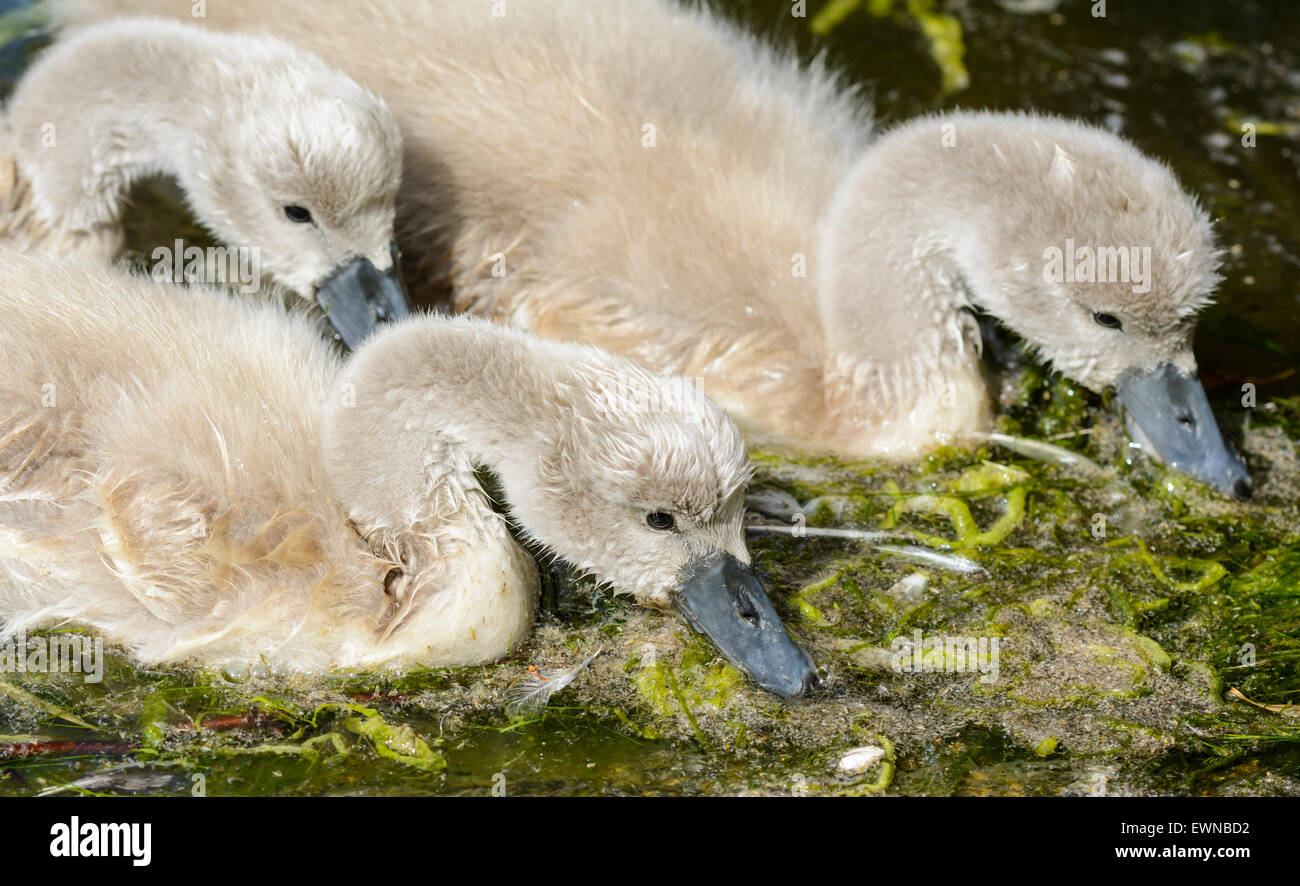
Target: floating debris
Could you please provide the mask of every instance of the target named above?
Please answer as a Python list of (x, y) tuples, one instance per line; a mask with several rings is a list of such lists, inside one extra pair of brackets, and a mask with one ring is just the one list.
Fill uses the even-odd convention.
[(77, 756), (98, 755), (119, 755), (129, 753), (139, 748), (136, 743), (121, 741), (97, 741), (44, 739), (36, 737), (24, 738), (17, 741), (6, 741), (0, 735), (0, 761), (13, 761), (41, 755), (73, 755)]
[(1287, 717), (1300, 718), (1300, 705), (1287, 703), (1281, 704), (1265, 704), (1254, 701), (1246, 696), (1236, 687), (1231, 687), (1228, 691), (1229, 695), (1255, 707), (1273, 712)]
[(804, 525), (787, 526), (780, 524), (769, 524), (755, 523), (746, 526), (746, 531), (755, 534), (778, 534), (796, 537), (830, 537), (872, 542), (887, 540), (899, 540), (910, 539), (910, 535), (889, 531), (872, 531), (837, 528), (808, 527)]
[(886, 753), (885, 749), (875, 746), (865, 746), (851, 749), (840, 758), (837, 764), (837, 769), (843, 774), (859, 774), (867, 770), (885, 757)]
[(888, 596), (898, 599), (915, 602), (920, 600), (928, 586), (929, 578), (923, 573), (917, 572), (904, 577), (892, 585), (887, 591)]
[(821, 537), (840, 538), (867, 542), (871, 550), (920, 562), (948, 571), (964, 574), (987, 573), (983, 567), (963, 557), (950, 555), (913, 545), (900, 546), (880, 543), (884, 541), (911, 540), (915, 534), (895, 531), (878, 531), (832, 528), (808, 527), (804, 525), (787, 526), (780, 524), (752, 523), (745, 526), (747, 532), (753, 534), (773, 534), (797, 537)]
[(952, 572), (963, 574), (987, 574), (987, 570), (979, 564), (960, 556), (946, 554), (913, 545), (904, 546), (876, 545), (873, 550), (919, 562)]
[(1092, 473), (1100, 472), (1101, 468), (1096, 463), (1084, 456), (1060, 446), (1040, 440), (997, 433), (982, 433), (971, 435), (976, 439), (988, 441), (1028, 458), (1044, 462), (1075, 466)]
[(527, 675), (509, 689), (504, 707), (507, 715), (511, 718), (537, 716), (542, 712), (553, 695), (566, 687), (600, 655), (599, 651), (572, 668), (544, 669), (529, 665)]
[(792, 495), (784, 490), (768, 487), (767, 488), (753, 489), (748, 492), (746, 506), (748, 510), (769, 518), (791, 521), (805, 511), (799, 501)]
[(147, 764), (132, 761), (114, 766), (69, 782), (45, 788), (38, 792), (37, 796), (49, 796), (68, 791), (83, 793), (101, 793), (109, 791), (121, 793), (152, 793), (170, 789), (174, 790), (184, 783), (184, 778), (178, 774), (143, 768)]

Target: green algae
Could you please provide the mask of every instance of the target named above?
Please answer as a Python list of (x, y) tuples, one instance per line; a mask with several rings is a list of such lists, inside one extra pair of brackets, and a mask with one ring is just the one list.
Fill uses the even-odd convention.
[(0, 694), (19, 705), (35, 708), (44, 713), (48, 720), (63, 721), (74, 726), (92, 730), (98, 728), (66, 709), (64, 705), (57, 703), (5, 680), (0, 680)]
[[(427, 771), (438, 771), (447, 767), (446, 758), (435, 751), (406, 724), (394, 725), (384, 720), (376, 710), (358, 705), (350, 705), (346, 707), (357, 715), (345, 718), (341, 725), (346, 729), (369, 740), (377, 753), (381, 756), (404, 765)], [(332, 734), (330, 738), (336, 749), (343, 747)]]
[[(954, 495), (917, 494), (905, 496), (891, 480), (887, 485), (888, 493), (898, 499), (885, 517), (882, 528), (895, 529), (904, 514), (915, 513), (941, 516), (949, 520), (956, 535), (953, 540), (921, 532), (916, 533), (919, 540), (936, 547), (968, 548), (997, 545), (1019, 526), (1025, 515), (1028, 473), (1018, 468), (986, 461), (980, 465), (966, 469), (949, 486)], [(981, 531), (967, 500), (998, 494), (1003, 495), (1004, 505), (1002, 514), (985, 530)]]
[(814, 34), (822, 36), (828, 35), (831, 31), (851, 14), (863, 5), (864, 0), (831, 0), (810, 20), (809, 27)]
[[(1137, 551), (1130, 555), (1126, 555), (1113, 559), (1116, 564), (1124, 562), (1127, 558), (1134, 558), (1149, 568), (1153, 576), (1162, 584), (1174, 591), (1182, 593), (1198, 593), (1219, 582), (1226, 574), (1226, 570), (1217, 562), (1165, 555), (1159, 559), (1164, 561), (1164, 568), (1149, 551), (1143, 540), (1137, 537), (1130, 537), (1109, 542), (1107, 547), (1113, 547), (1130, 544), (1136, 546)], [(1200, 571), (1200, 576), (1193, 581), (1179, 582), (1169, 576), (1168, 569), (1170, 565), (1183, 570)], [(1167, 601), (1160, 600), (1161, 607)]]
[[(795, 592), (790, 598), (790, 604), (793, 605), (803, 619), (817, 626), (826, 627), (835, 623), (838, 619), (832, 621), (827, 619), (823, 612), (808, 600), (808, 596), (828, 589), (840, 581), (845, 572), (841, 570), (826, 578), (808, 585)], [(832, 603), (834, 611), (838, 613), (839, 607), (838, 603)]]
[[(944, 94), (960, 91), (969, 85), (970, 77), (964, 62), (965, 52), (961, 22), (954, 16), (938, 10), (933, 0), (906, 0), (905, 15), (900, 13), (899, 18), (913, 22), (926, 40), (931, 59), (939, 69), (941, 77), (941, 88)], [(894, 0), (829, 0), (809, 22), (809, 31), (819, 36), (826, 37), (854, 13), (863, 8), (872, 18), (881, 19), (895, 15)]]
[(907, 7), (908, 14), (916, 21), (929, 44), (930, 55), (940, 71), (942, 91), (947, 95), (964, 89), (970, 84), (970, 77), (964, 64), (965, 48), (963, 41), (961, 24), (956, 17), (936, 11), (933, 0), (908, 0)]
[[(725, 711), (733, 702), (739, 689), (745, 685), (746, 679), (740, 671), (727, 662), (718, 660), (716, 654), (701, 638), (692, 635), (686, 641), (679, 661), (673, 662), (657, 655), (653, 661), (642, 661), (639, 655), (631, 656), (621, 669), (632, 677), (640, 703), (661, 721), (683, 718), (693, 738), (702, 748), (709, 748), (713, 742), (700, 727), (695, 713), (704, 708), (717, 712)], [(735, 741), (743, 741), (743, 730), (733, 730)], [(661, 734), (658, 728), (653, 728), (651, 734)], [(628, 719), (626, 714), (620, 714), (621, 719)]]

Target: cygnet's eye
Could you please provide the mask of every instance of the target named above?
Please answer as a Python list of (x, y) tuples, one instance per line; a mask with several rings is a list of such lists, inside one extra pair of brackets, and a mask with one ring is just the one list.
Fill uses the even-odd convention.
[(299, 205), (286, 205), (284, 209), (285, 216), (291, 221), (297, 223), (310, 223), (312, 220), (312, 216), (309, 210)]
[(1101, 326), (1118, 330), (1122, 330), (1123, 326), (1122, 322), (1119, 318), (1112, 314), (1101, 312), (1093, 312), (1093, 318), (1096, 323)]
[(661, 531), (665, 531), (672, 530), (675, 526), (675, 519), (671, 514), (664, 512), (652, 512), (646, 516), (646, 523), (650, 528)]

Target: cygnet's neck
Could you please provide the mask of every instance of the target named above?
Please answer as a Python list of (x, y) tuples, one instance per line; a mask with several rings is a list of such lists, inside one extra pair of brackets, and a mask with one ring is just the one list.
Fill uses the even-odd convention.
[(469, 318), (428, 317), (409, 321), (378, 333), (353, 356), (338, 379), (326, 409), (323, 440), (327, 466), (336, 492), (361, 530), (399, 533), (414, 525), (435, 526), (443, 519), (464, 520), (465, 496), (482, 502), (472, 472), (481, 465), (497, 473), (508, 496), (526, 491), (534, 481), (538, 459), (544, 457), (565, 416), (552, 407), (566, 388), (565, 365), (544, 355), (555, 346), (504, 327)]
[(152, 176), (173, 176), (186, 194), (194, 195), (219, 166), (218, 147), (211, 143), (215, 128), (246, 118), (246, 90), (240, 86), (241, 72), (263, 52), (263, 43), (241, 55), (238, 41), (168, 22), (133, 20), (71, 36), (56, 44), (27, 72), (7, 110), (20, 168), (33, 183), (34, 207), (46, 223), (54, 228), (89, 231), (117, 224), (131, 183)]
[(969, 308), (997, 294), (988, 272), (992, 250), (985, 237), (986, 221), (997, 208), (981, 204), (971, 185), (971, 153), (945, 145), (944, 118), (928, 118), (888, 134), (869, 148), (838, 188), (823, 225), (818, 278), (819, 309), (825, 337), (828, 402), (835, 425), (860, 438), (836, 441), (847, 451), (869, 454), (906, 453), (980, 429), (989, 419), (989, 404), (979, 366), (979, 326)]
[(382, 611), (380, 643), (376, 660), (485, 661), (499, 657), (528, 634), (537, 590), (536, 569), (478, 483), (474, 469), (481, 464), (496, 471), (508, 496), (523, 485), (529, 459), (536, 459), (547, 436), (538, 399), (551, 384), (546, 366), (518, 332), (470, 318), (423, 317), (387, 327), (362, 344), (336, 378), (324, 410), (322, 449), (331, 489), (371, 551), (400, 568), (385, 579), (385, 593), (392, 605)]

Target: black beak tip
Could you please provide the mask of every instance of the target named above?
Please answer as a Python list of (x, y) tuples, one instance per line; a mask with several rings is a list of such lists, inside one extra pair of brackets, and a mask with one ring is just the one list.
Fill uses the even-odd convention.
[(819, 688), (822, 684), (821, 678), (810, 659), (806, 659), (806, 669), (801, 672), (792, 674), (783, 674), (775, 678), (768, 679), (756, 678), (756, 681), (761, 688), (778, 696), (783, 700), (787, 700), (806, 695)]

